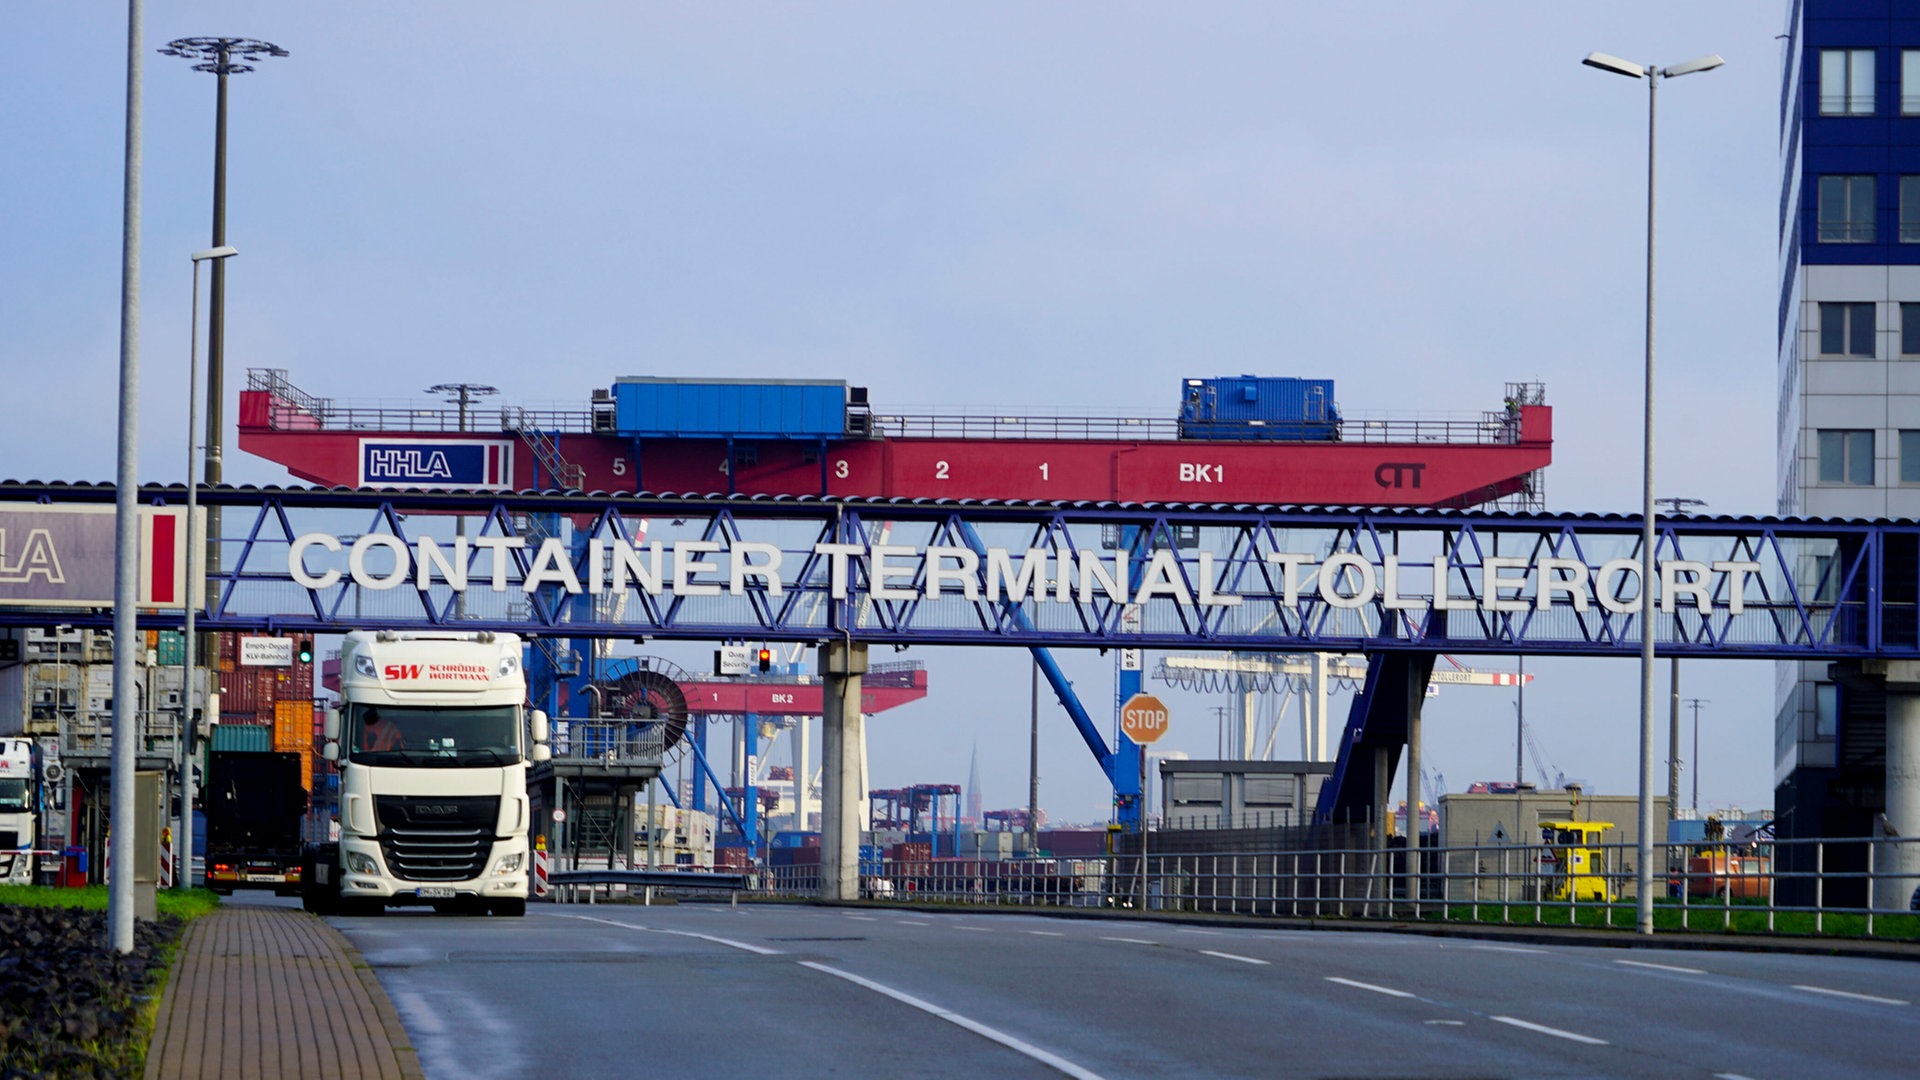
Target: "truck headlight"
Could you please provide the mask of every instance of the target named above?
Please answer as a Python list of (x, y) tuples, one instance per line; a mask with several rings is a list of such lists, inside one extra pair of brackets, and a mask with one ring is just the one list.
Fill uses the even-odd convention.
[(520, 852), (503, 856), (499, 859), (494, 871), (497, 876), (516, 872), (522, 867), (523, 856)]
[(371, 656), (363, 652), (354, 654), (354, 670), (356, 674), (370, 678), (378, 678), (377, 673)]
[(376, 862), (372, 856), (364, 853), (354, 852), (348, 852), (345, 857), (347, 872), (371, 875), (378, 874), (379, 870)]

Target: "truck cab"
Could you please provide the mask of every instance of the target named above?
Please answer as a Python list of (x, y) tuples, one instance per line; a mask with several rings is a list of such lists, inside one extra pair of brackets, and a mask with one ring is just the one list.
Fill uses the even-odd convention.
[(529, 892), (531, 807), (525, 782), (530, 762), (547, 760), (546, 716), (526, 709), (520, 637), (489, 632), (354, 632), (347, 635), (341, 651), (340, 707), (327, 713), (324, 755), (340, 768), (339, 838), (313, 848), (305, 893), (308, 910), (375, 915), (391, 904), (430, 904), (439, 910), (523, 916)]

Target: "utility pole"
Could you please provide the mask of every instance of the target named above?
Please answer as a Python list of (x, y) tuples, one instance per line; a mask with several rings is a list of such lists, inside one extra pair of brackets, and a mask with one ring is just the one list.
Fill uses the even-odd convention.
[(1693, 758), (1692, 763), (1693, 773), (1692, 800), (1691, 804), (1696, 815), (1698, 811), (1699, 787), (1699, 710), (1702, 705), (1710, 703), (1710, 699), (1691, 698), (1686, 701), (1693, 711)]
[[(1669, 824), (1677, 820), (1681, 770), (1680, 745), (1680, 711), (1681, 707), (1679, 657), (1670, 657), (1669, 686), (1670, 710), (1668, 790), (1669, 800)], [(1691, 508), (1708, 506), (1704, 500), (1684, 497), (1664, 497), (1653, 500), (1657, 504), (1664, 505), (1673, 518), (1690, 512)]]

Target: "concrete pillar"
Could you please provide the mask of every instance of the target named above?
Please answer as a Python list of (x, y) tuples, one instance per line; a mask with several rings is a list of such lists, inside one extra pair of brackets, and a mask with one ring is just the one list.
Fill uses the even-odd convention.
[(865, 771), (864, 717), (861, 711), (862, 676), (868, 669), (868, 650), (865, 644), (836, 642), (818, 648), (818, 671), (823, 680), (821, 848), (821, 900), (849, 900), (859, 898), (859, 844), (864, 823), (859, 815)]
[(1920, 661), (1867, 660), (1830, 664), (1829, 676), (1837, 682), (1877, 684), (1884, 690), (1885, 758), (1883, 815), (1873, 835), (1881, 840), (1873, 845), (1873, 869), (1876, 875), (1868, 900), (1875, 909), (1906, 911), (1915, 887), (1920, 884), (1920, 828)]
[(1886, 765), (1885, 812), (1887, 831), (1908, 841), (1903, 843), (1883, 842), (1876, 845), (1875, 868), (1880, 873), (1901, 875), (1877, 878), (1872, 899), (1875, 909), (1907, 910), (1914, 889), (1920, 885), (1920, 839), (1920, 797), (1920, 686), (1891, 684), (1887, 686), (1885, 750)]

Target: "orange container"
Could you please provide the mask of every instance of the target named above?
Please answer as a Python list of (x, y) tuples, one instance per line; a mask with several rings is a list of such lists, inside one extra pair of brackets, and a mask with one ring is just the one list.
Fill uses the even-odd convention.
[(302, 751), (311, 752), (313, 744), (313, 709), (311, 701), (281, 701), (275, 703), (273, 720), (274, 730), (274, 749), (282, 751)]

